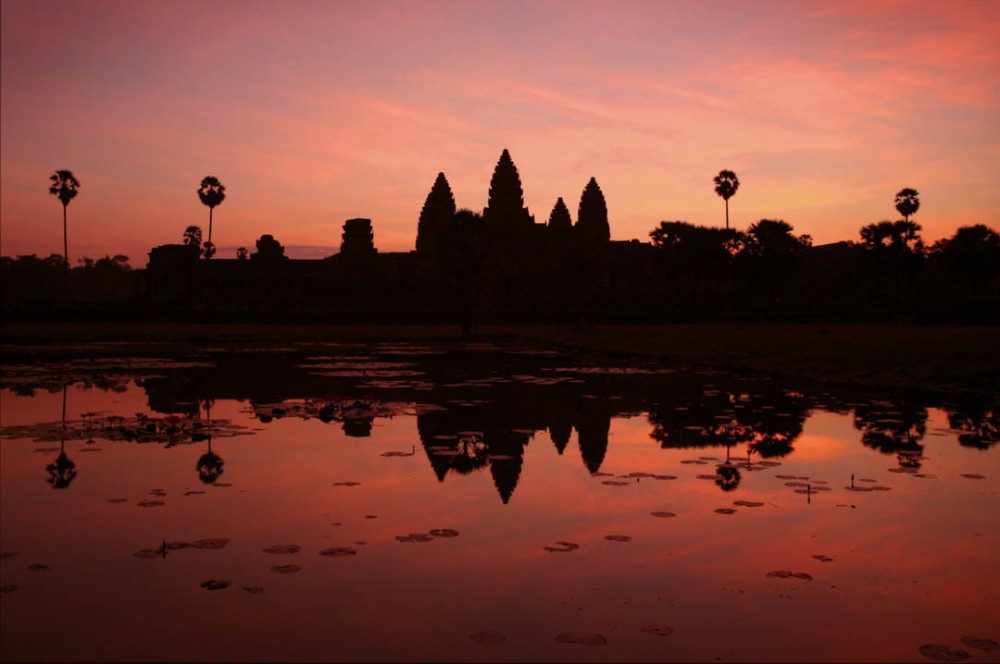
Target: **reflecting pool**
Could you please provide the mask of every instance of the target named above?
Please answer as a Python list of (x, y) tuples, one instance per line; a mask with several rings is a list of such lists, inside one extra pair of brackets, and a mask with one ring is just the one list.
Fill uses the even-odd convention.
[(1000, 620), (999, 415), (994, 404), (925, 403), (904, 395), (849, 393), (727, 373), (697, 372), (501, 343), (435, 344), (299, 344), (283, 348), (211, 349), (190, 357), (114, 357), (107, 346), (81, 346), (75, 356), (4, 366), (0, 458), (0, 655), (4, 660), (477, 661), (931, 661), (945, 657), (999, 661)]

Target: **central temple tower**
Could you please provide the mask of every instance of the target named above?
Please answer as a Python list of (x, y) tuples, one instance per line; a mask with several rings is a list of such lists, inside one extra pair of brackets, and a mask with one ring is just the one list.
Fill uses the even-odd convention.
[(504, 149), (497, 163), (491, 180), (487, 207), (483, 210), (483, 217), (488, 233), (496, 237), (508, 238), (529, 232), (535, 221), (524, 204), (522, 187), (518, 171), (507, 149)]

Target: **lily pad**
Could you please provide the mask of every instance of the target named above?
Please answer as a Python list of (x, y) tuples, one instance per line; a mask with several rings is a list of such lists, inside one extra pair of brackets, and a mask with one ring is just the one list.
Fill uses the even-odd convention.
[(34, 571), (47, 571), (52, 568), (48, 565), (40, 563), (34, 563), (27, 566), (27, 569)]
[(207, 538), (205, 539), (201, 539), (191, 543), (191, 547), (199, 549), (223, 549), (230, 540), (226, 538)]
[(141, 507), (148, 508), (163, 506), (166, 504), (164, 501), (152, 500), (144, 500), (137, 503), (137, 506)]
[(273, 545), (263, 549), (263, 553), (274, 554), (294, 554), (299, 552), (302, 547), (298, 545)]
[(334, 547), (319, 551), (319, 555), (327, 557), (343, 557), (356, 555), (357, 551), (350, 547)]
[(620, 486), (628, 486), (634, 483), (618, 480), (605, 480), (600, 483), (605, 485)]
[(558, 541), (555, 543), (559, 546), (549, 546), (543, 547), (545, 551), (552, 552), (568, 552), (576, 550), (580, 548), (580, 545), (571, 542), (563, 541)]
[(288, 564), (286, 565), (274, 566), (270, 567), (270, 571), (275, 573), (286, 574), (290, 574), (299, 572), (302, 568), (300, 566), (293, 564)]
[(259, 586), (242, 586), (242, 590), (250, 594), (258, 594), (263, 593), (265, 589)]
[(360, 485), (360, 482), (352, 481), (343, 481), (339, 482), (334, 482), (332, 486), (338, 486), (351, 487)]
[(674, 629), (670, 627), (652, 624), (648, 624), (641, 627), (640, 630), (642, 633), (664, 637), (674, 633)]
[(969, 473), (963, 473), (959, 476), (968, 479), (973, 479), (977, 480), (986, 479), (983, 475), (979, 474)]
[(448, 538), (455, 537), (459, 535), (459, 531), (452, 529), (433, 529), (429, 531), (429, 534), (435, 537), (439, 537)]
[(736, 500), (733, 504), (738, 506), (751, 507), (761, 507), (765, 503), (757, 501), (741, 500)]
[(731, 508), (717, 508), (713, 511), (720, 514), (729, 515), (735, 514), (738, 510)]
[(655, 511), (650, 513), (652, 516), (660, 518), (669, 518), (678, 516), (675, 513), (667, 511)]
[(618, 542), (627, 542), (631, 541), (632, 537), (624, 535), (606, 535), (605, 538), (606, 540)]
[(412, 533), (408, 535), (395, 536), (395, 539), (400, 542), (409, 543), (418, 543), (429, 542), (434, 539), (431, 535), (424, 533)]
[(161, 549), (144, 549), (134, 552), (133, 554), (134, 557), (142, 559), (152, 559), (159, 558), (163, 557), (164, 551)]
[(222, 580), (210, 579), (200, 584), (201, 587), (207, 590), (221, 590), (226, 588), (231, 585), (231, 581), (227, 580)]
[(926, 644), (919, 647), (919, 652), (928, 658), (940, 661), (950, 662), (963, 661), (969, 658), (969, 653), (963, 650), (955, 648), (942, 644)]
[(506, 641), (506, 636), (503, 632), (487, 630), (477, 632), (470, 635), (470, 639), (476, 643), (481, 644), (499, 644)]
[(603, 635), (595, 633), (584, 633), (586, 634), (568, 632), (557, 635), (556, 639), (557, 643), (574, 644), (597, 646), (607, 645), (608, 641)]
[(14, 592), (18, 590), (18, 586), (13, 584), (4, 584), (0, 586), (0, 594), (8, 594)]
[(816, 554), (811, 557), (822, 562), (830, 562), (834, 561), (834, 558), (828, 556), (823, 554)]
[(679, 478), (673, 475), (659, 474), (654, 474), (650, 477), (657, 480), (675, 480)]
[(1000, 643), (991, 639), (986, 639), (970, 636), (965, 636), (961, 638), (961, 642), (969, 647), (987, 652), (991, 652), (1000, 648)]
[(124, 503), (128, 502), (128, 498), (111, 498), (113, 499), (108, 499), (108, 501), (106, 502), (113, 503)]
[(13, 551), (0, 551), (0, 560), (7, 559), (14, 557), (18, 555), (18, 553)]

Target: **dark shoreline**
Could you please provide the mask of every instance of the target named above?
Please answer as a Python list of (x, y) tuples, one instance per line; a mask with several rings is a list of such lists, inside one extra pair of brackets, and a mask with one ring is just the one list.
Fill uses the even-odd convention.
[[(654, 362), (691, 368), (747, 371), (779, 378), (871, 390), (903, 392), (937, 400), (1000, 404), (1000, 329), (996, 326), (966, 326), (885, 324), (718, 324), (652, 325), (482, 325), (475, 330), (471, 340), (518, 340), (557, 347), (567, 351), (618, 357), (634, 364)], [(461, 342), (460, 325), (198, 324), (95, 323), (7, 323), (0, 327), (0, 342), (4, 363), (87, 356), (177, 356), (201, 352), (208, 346), (217, 352), (244, 347), (265, 349), (282, 344), (295, 346), (292, 350), (306, 352), (310, 345), (341, 341), (418, 341)]]

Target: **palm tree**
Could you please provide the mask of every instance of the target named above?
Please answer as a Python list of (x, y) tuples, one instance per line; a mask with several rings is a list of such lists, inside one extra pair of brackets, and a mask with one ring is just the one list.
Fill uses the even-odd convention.
[[(212, 244), (212, 231), (213, 213), (214, 207), (222, 203), (225, 198), (225, 187), (216, 176), (205, 176), (197, 192), (202, 203), (210, 208), (210, 218), (208, 238), (206, 245), (210, 245), (213, 249), (215, 244)], [(206, 258), (212, 257), (206, 251)]]
[(729, 170), (723, 170), (714, 178), (715, 188), (715, 192), (725, 200), (726, 204), (726, 228), (729, 229), (729, 222), (728, 201), (736, 192), (739, 187), (739, 181), (735, 173)]
[(920, 204), (917, 191), (910, 188), (904, 188), (897, 193), (895, 197), (895, 206), (898, 212), (904, 216), (904, 220), (909, 221), (909, 216), (918, 211)]
[(68, 252), (67, 225), (67, 207), (71, 200), (77, 195), (80, 184), (71, 171), (67, 170), (57, 170), (50, 177), (51, 185), (49, 189), (49, 193), (58, 197), (63, 206), (64, 244), (64, 257), (67, 271), (69, 267)]

